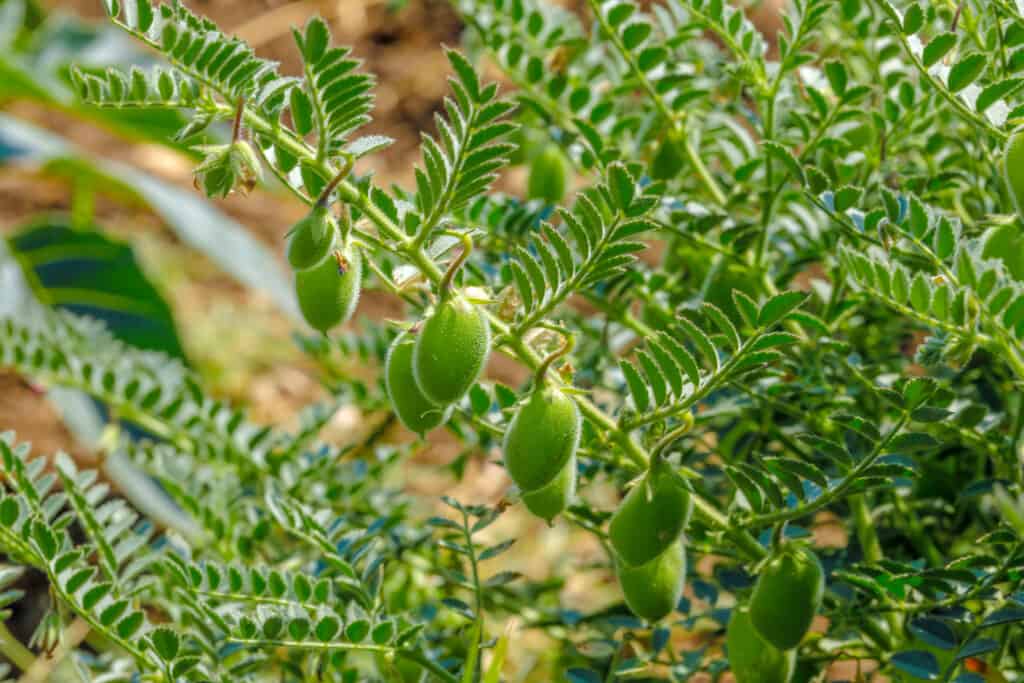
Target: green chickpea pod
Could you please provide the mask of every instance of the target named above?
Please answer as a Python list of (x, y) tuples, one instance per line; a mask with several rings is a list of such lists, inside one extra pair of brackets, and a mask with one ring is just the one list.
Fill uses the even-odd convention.
[(339, 249), (312, 268), (296, 272), (296, 292), (301, 312), (310, 326), (325, 334), (331, 329), (349, 320), (355, 310), (361, 291), (362, 255), (358, 248), (351, 245)]
[(473, 244), (468, 236), (462, 235), (463, 251), (449, 268), (440, 284), (440, 301), (432, 313), (424, 322), (417, 337), (413, 354), (413, 372), (418, 389), (432, 402), (442, 405), (450, 404), (459, 400), (479, 378), (489, 357), (491, 340), (489, 322), (484, 312), (452, 290), (452, 281), (455, 273), (468, 257)]
[(763, 639), (752, 623), (749, 610), (745, 607), (738, 607), (733, 610), (727, 629), (726, 640), (728, 658), (731, 670), (738, 683), (789, 683), (795, 670), (796, 650), (781, 651)]
[(685, 546), (680, 536), (661, 553), (647, 563), (634, 567), (626, 566), (620, 560), (616, 560), (616, 574), (627, 605), (633, 613), (649, 622), (657, 622), (672, 612), (676, 607), (682, 595), (686, 572), (686, 557)]
[(812, 550), (802, 545), (786, 543), (763, 566), (754, 588), (750, 603), (750, 618), (762, 638), (782, 651), (797, 647), (809, 630), (813, 619), (821, 606), (825, 589), (824, 571), (820, 562)]
[(581, 416), (576, 402), (560, 388), (550, 385), (546, 372), (554, 362), (570, 352), (574, 344), (574, 337), (567, 336), (562, 347), (543, 361), (537, 371), (532, 392), (526, 401), (519, 407), (506, 432), (503, 444), (504, 462), (509, 475), (521, 490), (523, 502), (533, 513), (549, 522), (569, 505), (575, 493), (576, 479), (576, 454), (581, 432)]
[(1024, 129), (1013, 132), (1006, 145), (1003, 161), (1003, 174), (1006, 185), (1018, 216), (1024, 219)]
[(421, 392), (415, 381), (413, 369), (413, 359), (417, 329), (413, 328), (400, 334), (393, 342), (388, 352), (385, 364), (385, 381), (387, 394), (400, 421), (409, 429), (421, 435), (447, 421), (451, 414), (452, 406), (439, 405), (433, 402)]
[(666, 449), (693, 426), (692, 415), (687, 414), (681, 425), (668, 433), (652, 450), (651, 462), (647, 475), (626, 496), (611, 519), (609, 533), (614, 555), (617, 576), (628, 606), (637, 615), (651, 622), (658, 621), (673, 611), (681, 596), (686, 575), (685, 546), (682, 533), (692, 511), (692, 500), (683, 482), (663, 457)]

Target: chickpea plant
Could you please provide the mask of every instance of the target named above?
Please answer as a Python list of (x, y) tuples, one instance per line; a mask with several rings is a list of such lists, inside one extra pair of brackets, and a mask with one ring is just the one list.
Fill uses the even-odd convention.
[[(371, 118), (374, 80), (316, 17), (294, 32), (302, 72), (290, 76), (179, 3), (104, 0), (112, 22), (167, 60), (154, 71), (76, 68), (69, 75), (84, 100), (101, 107), (176, 108), (189, 113), (186, 141), (220, 121), (231, 125), (230, 142), (202, 147), (196, 187), (215, 197), (273, 180), (311, 207), (307, 218), (281, 229), (302, 315), (314, 331), (301, 345), (329, 369), (332, 354), (360, 348), (382, 368), (378, 385), (348, 394), (344, 375), (332, 375), (338, 394), (384, 409), (419, 436), (447, 427), (475, 457), (500, 459), (514, 484), (506, 501), (491, 507), (445, 498), (452, 514), (422, 522), (381, 478), (407, 451), (377, 446), (340, 452), (316, 441), (323, 414), (297, 435), (251, 424), (242, 412), (206, 396), (200, 379), (178, 364), (124, 346), (92, 321), (55, 313), (38, 324), (8, 319), (0, 328), (0, 362), (42, 383), (85, 391), (110, 409), (112, 445), (157, 479), (197, 528), (160, 530), (63, 455), (49, 468), (10, 434), (1, 441), (0, 545), (8, 558), (0, 582), (11, 587), (26, 566), (47, 576), (52, 603), (36, 645), (54, 649), (71, 618), (83, 619), (96, 638), (73, 659), (84, 680), (498, 681), (513, 669), (522, 680), (721, 680), (727, 670), (740, 683), (783, 683), (864, 677), (877, 668), (893, 681), (1024, 681), (1024, 445), (1024, 231), (1024, 144), (1014, 128), (1024, 120), (1024, 12), (1010, 0), (792, 0), (778, 36), (766, 36), (724, 0), (590, 1), (577, 13), (533, 0), (453, 0), (467, 28), (462, 52), (448, 48), (450, 94), (422, 145), (413, 188), (385, 188), (354, 169), (391, 140), (357, 133)], [(479, 536), (512, 504), (598, 539), (622, 595), (606, 604), (562, 606), (562, 576), (533, 582), (509, 570), (481, 574), (481, 563), (499, 567), (512, 540), (484, 547)], [(407, 302), (407, 322), (383, 327), (366, 320), (342, 335), (364, 287), (388, 291)], [(512, 618), (549, 636), (554, 653), (532, 672), (501, 623)], [(494, 353), (513, 359), (530, 378), (517, 388), (492, 382), (484, 371)], [(491, 190), (505, 166), (529, 165), (527, 199)], [(475, 64), (500, 67), (507, 89), (481, 80)], [(622, 502), (611, 508), (592, 492), (612, 486)], [(116, 426), (131, 423), (146, 433), (133, 441)]]

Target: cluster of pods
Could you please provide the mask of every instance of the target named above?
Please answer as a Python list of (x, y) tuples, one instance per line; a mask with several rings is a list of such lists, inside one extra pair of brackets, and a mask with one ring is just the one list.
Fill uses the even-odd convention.
[[(407, 428), (422, 435), (448, 421), (454, 405), (469, 391), (484, 369), (492, 347), (487, 314), (451, 287), (451, 277), (468, 251), (468, 245), (441, 282), (439, 300), (424, 319), (399, 334), (388, 351), (385, 366), (385, 386), (396, 415)], [(656, 449), (648, 469), (626, 495), (610, 519), (608, 537), (613, 550), (616, 574), (628, 607), (639, 617), (653, 623), (669, 615), (681, 600), (686, 574), (686, 549), (684, 532), (694, 506), (689, 486)], [(787, 683), (794, 672), (795, 648), (808, 631), (824, 594), (824, 573), (816, 555), (805, 546), (785, 542), (762, 565), (749, 605), (735, 608), (726, 634), (731, 666), (739, 683)], [(521, 492), (522, 503), (534, 514), (549, 522), (568, 507), (575, 495), (577, 473), (576, 456), (581, 430), (580, 408), (560, 382), (549, 377), (549, 365), (571, 348), (571, 337), (565, 346), (540, 365), (528, 396), (520, 403), (502, 442), (505, 468)], [(288, 234), (287, 258), (295, 272), (296, 290), (301, 311), (310, 326), (324, 333), (350, 318), (358, 301), (362, 271), (362, 254), (331, 216), (323, 199)]]

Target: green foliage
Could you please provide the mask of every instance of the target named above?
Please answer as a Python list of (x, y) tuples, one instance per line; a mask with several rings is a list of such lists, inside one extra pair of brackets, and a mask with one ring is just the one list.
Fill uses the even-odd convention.
[[(160, 534), (100, 481), (58, 455), (52, 469), (9, 436), (3, 441), (0, 546), (12, 564), (42, 571), (52, 587), (51, 626), (76, 614), (112, 647), (83, 665), (99, 675), (136, 671), (156, 680), (498, 680), (504, 647), (518, 653), (517, 634), (493, 642), (496, 621), (514, 617), (558, 644), (536, 680), (691, 680), (733, 668), (742, 680), (790, 680), (793, 668), (815, 677), (834, 661), (871, 660), (889, 677), (972, 682), (967, 661), (1015, 681), (1024, 673), (1024, 541), (1021, 536), (1024, 435), (1024, 287), (1018, 266), (1019, 216), (1000, 165), (1022, 110), (1024, 17), (1013, 2), (792, 0), (778, 36), (763, 36), (743, 13), (722, 0), (590, 1), (578, 14), (532, 0), (458, 0), (454, 6), (467, 25), (466, 52), (446, 51), (454, 76), (433, 136), (423, 136), (414, 187), (386, 189), (352, 172), (354, 161), (391, 143), (380, 136), (353, 137), (370, 118), (373, 79), (316, 17), (294, 34), (303, 70), (293, 78), (179, 4), (107, 1), (112, 21), (164, 57), (154, 70), (75, 68), (70, 78), (84, 99), (103, 110), (180, 108), (187, 120), (181, 140), (230, 122), (233, 140), (206, 153), (199, 184), (212, 196), (243, 189), (266, 170), (305, 203), (329, 209), (344, 247), (362, 255), (354, 285), (399, 295), (411, 321), (428, 318), (401, 373), (417, 394), (402, 400), (393, 385), (350, 370), (383, 365), (395, 330), (364, 320), (357, 331), (299, 339), (336, 396), (310, 410), (298, 434), (252, 424), (243, 413), (207, 395), (201, 379), (179, 364), (121, 343), (93, 321), (62, 313), (0, 323), (0, 363), (44, 385), (83, 391), (110, 412), (104, 447), (150, 474), (190, 524), (172, 523)], [(418, 432), (444, 424), (465, 448), (451, 469), (463, 477), (467, 458), (494, 454), (532, 386), (509, 387), (479, 375), (493, 347), (563, 400), (572, 424), (548, 444), (526, 430), (525, 472), (509, 465), (522, 490), (492, 508), (445, 499), (448, 510), (422, 524), (421, 508), (384, 482), (406, 452), (369, 440), (343, 450), (317, 443), (317, 433), (340, 403), (391, 413)], [(505, 508), (518, 504), (596, 539), (608, 552), (586, 568), (617, 575), (625, 599), (568, 610), (558, 598), (569, 568), (538, 582), (501, 568), (513, 541), (490, 538)], [(815, 548), (826, 583), (780, 651), (766, 651), (746, 608), (766, 580), (793, 589), (766, 558), (832, 520), (845, 528), (842, 540)], [(489, 189), (515, 153), (517, 139), (571, 161), (580, 191), (560, 202), (557, 185), (530, 202)], [(302, 296), (302, 309), (336, 303), (316, 327), (324, 331), (352, 315), (353, 294)], [(478, 76), (476, 58), (492, 60), (515, 87), (508, 100)], [(726, 638), (728, 651), (681, 647), (683, 628)], [(632, 527), (663, 505), (676, 508), (648, 530)], [(618, 505), (593, 493), (597, 481), (628, 495)], [(649, 479), (663, 468), (675, 490), (663, 497)], [(630, 541), (643, 542), (634, 567), (617, 556)], [(452, 305), (464, 307), (457, 325), (432, 325)], [(318, 291), (337, 291), (340, 273), (328, 257), (329, 277)], [(239, 143), (251, 151), (243, 163), (222, 153)], [(446, 404), (421, 422), (428, 395)], [(824, 635), (805, 632), (812, 616), (823, 616)]]

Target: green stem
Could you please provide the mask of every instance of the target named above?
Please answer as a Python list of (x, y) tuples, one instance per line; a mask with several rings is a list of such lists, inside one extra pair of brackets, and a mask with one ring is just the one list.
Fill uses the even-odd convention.
[(32, 665), (35, 660), (34, 654), (19, 641), (9, 630), (4, 623), (0, 623), (0, 654), (16, 667), (23, 672), (28, 670)]
[(464, 510), (462, 511), (463, 523), (463, 529), (464, 535), (469, 551), (473, 582), (473, 587), (477, 619), (482, 628), (482, 621), (483, 599), (478, 567), (478, 562), (470, 528), (468, 513)]
[(575, 346), (575, 335), (571, 333), (563, 334), (563, 342), (560, 348), (551, 353), (541, 362), (536, 371), (534, 377), (534, 387), (539, 388), (545, 383), (548, 371), (555, 362), (569, 354)]
[(442, 301), (446, 300), (450, 295), (454, 278), (458, 271), (468, 259), (473, 249), (473, 242), (471, 236), (466, 233), (451, 233), (460, 239), (462, 243), (462, 249), (458, 256), (453, 260), (445, 272), (438, 286), (439, 295)]
[(668, 124), (670, 137), (677, 145), (682, 147), (684, 155), (694, 170), (700, 183), (711, 196), (716, 204), (723, 206), (727, 203), (727, 199), (696, 151), (690, 143), (684, 127), (680, 119), (668, 106), (661, 95), (651, 82), (644, 70), (639, 67), (635, 53), (623, 44), (615, 28), (607, 23), (598, 0), (587, 0), (596, 19), (605, 33), (659, 112)]
[[(913, 51), (907, 38), (903, 33), (900, 27), (896, 26), (892, 32), (903, 48), (904, 52), (919, 73), (954, 109), (963, 118), (983, 132), (993, 136), (1001, 143), (1006, 141), (1008, 134), (993, 125), (981, 114), (975, 113), (955, 94), (950, 91), (938, 78), (933, 75)], [(895, 9), (888, 5), (888, 0), (869, 0), (870, 4), (875, 5), (894, 22), (896, 22)]]
[(883, 453), (885, 449), (908, 422), (909, 416), (903, 415), (888, 435), (877, 443), (871, 452), (856, 464), (843, 478), (836, 486), (830, 489), (812, 501), (796, 507), (755, 516), (746, 521), (749, 527), (758, 528), (786, 521), (791, 521), (806, 516), (831, 504), (843, 498), (847, 491), (856, 483), (866, 470), (872, 466)]
[(323, 208), (328, 207), (330, 202), (330, 196), (341, 182), (349, 175), (353, 166), (353, 160), (351, 156), (345, 156), (342, 166), (337, 172), (329, 183), (323, 189), (316, 202), (316, 206)]

